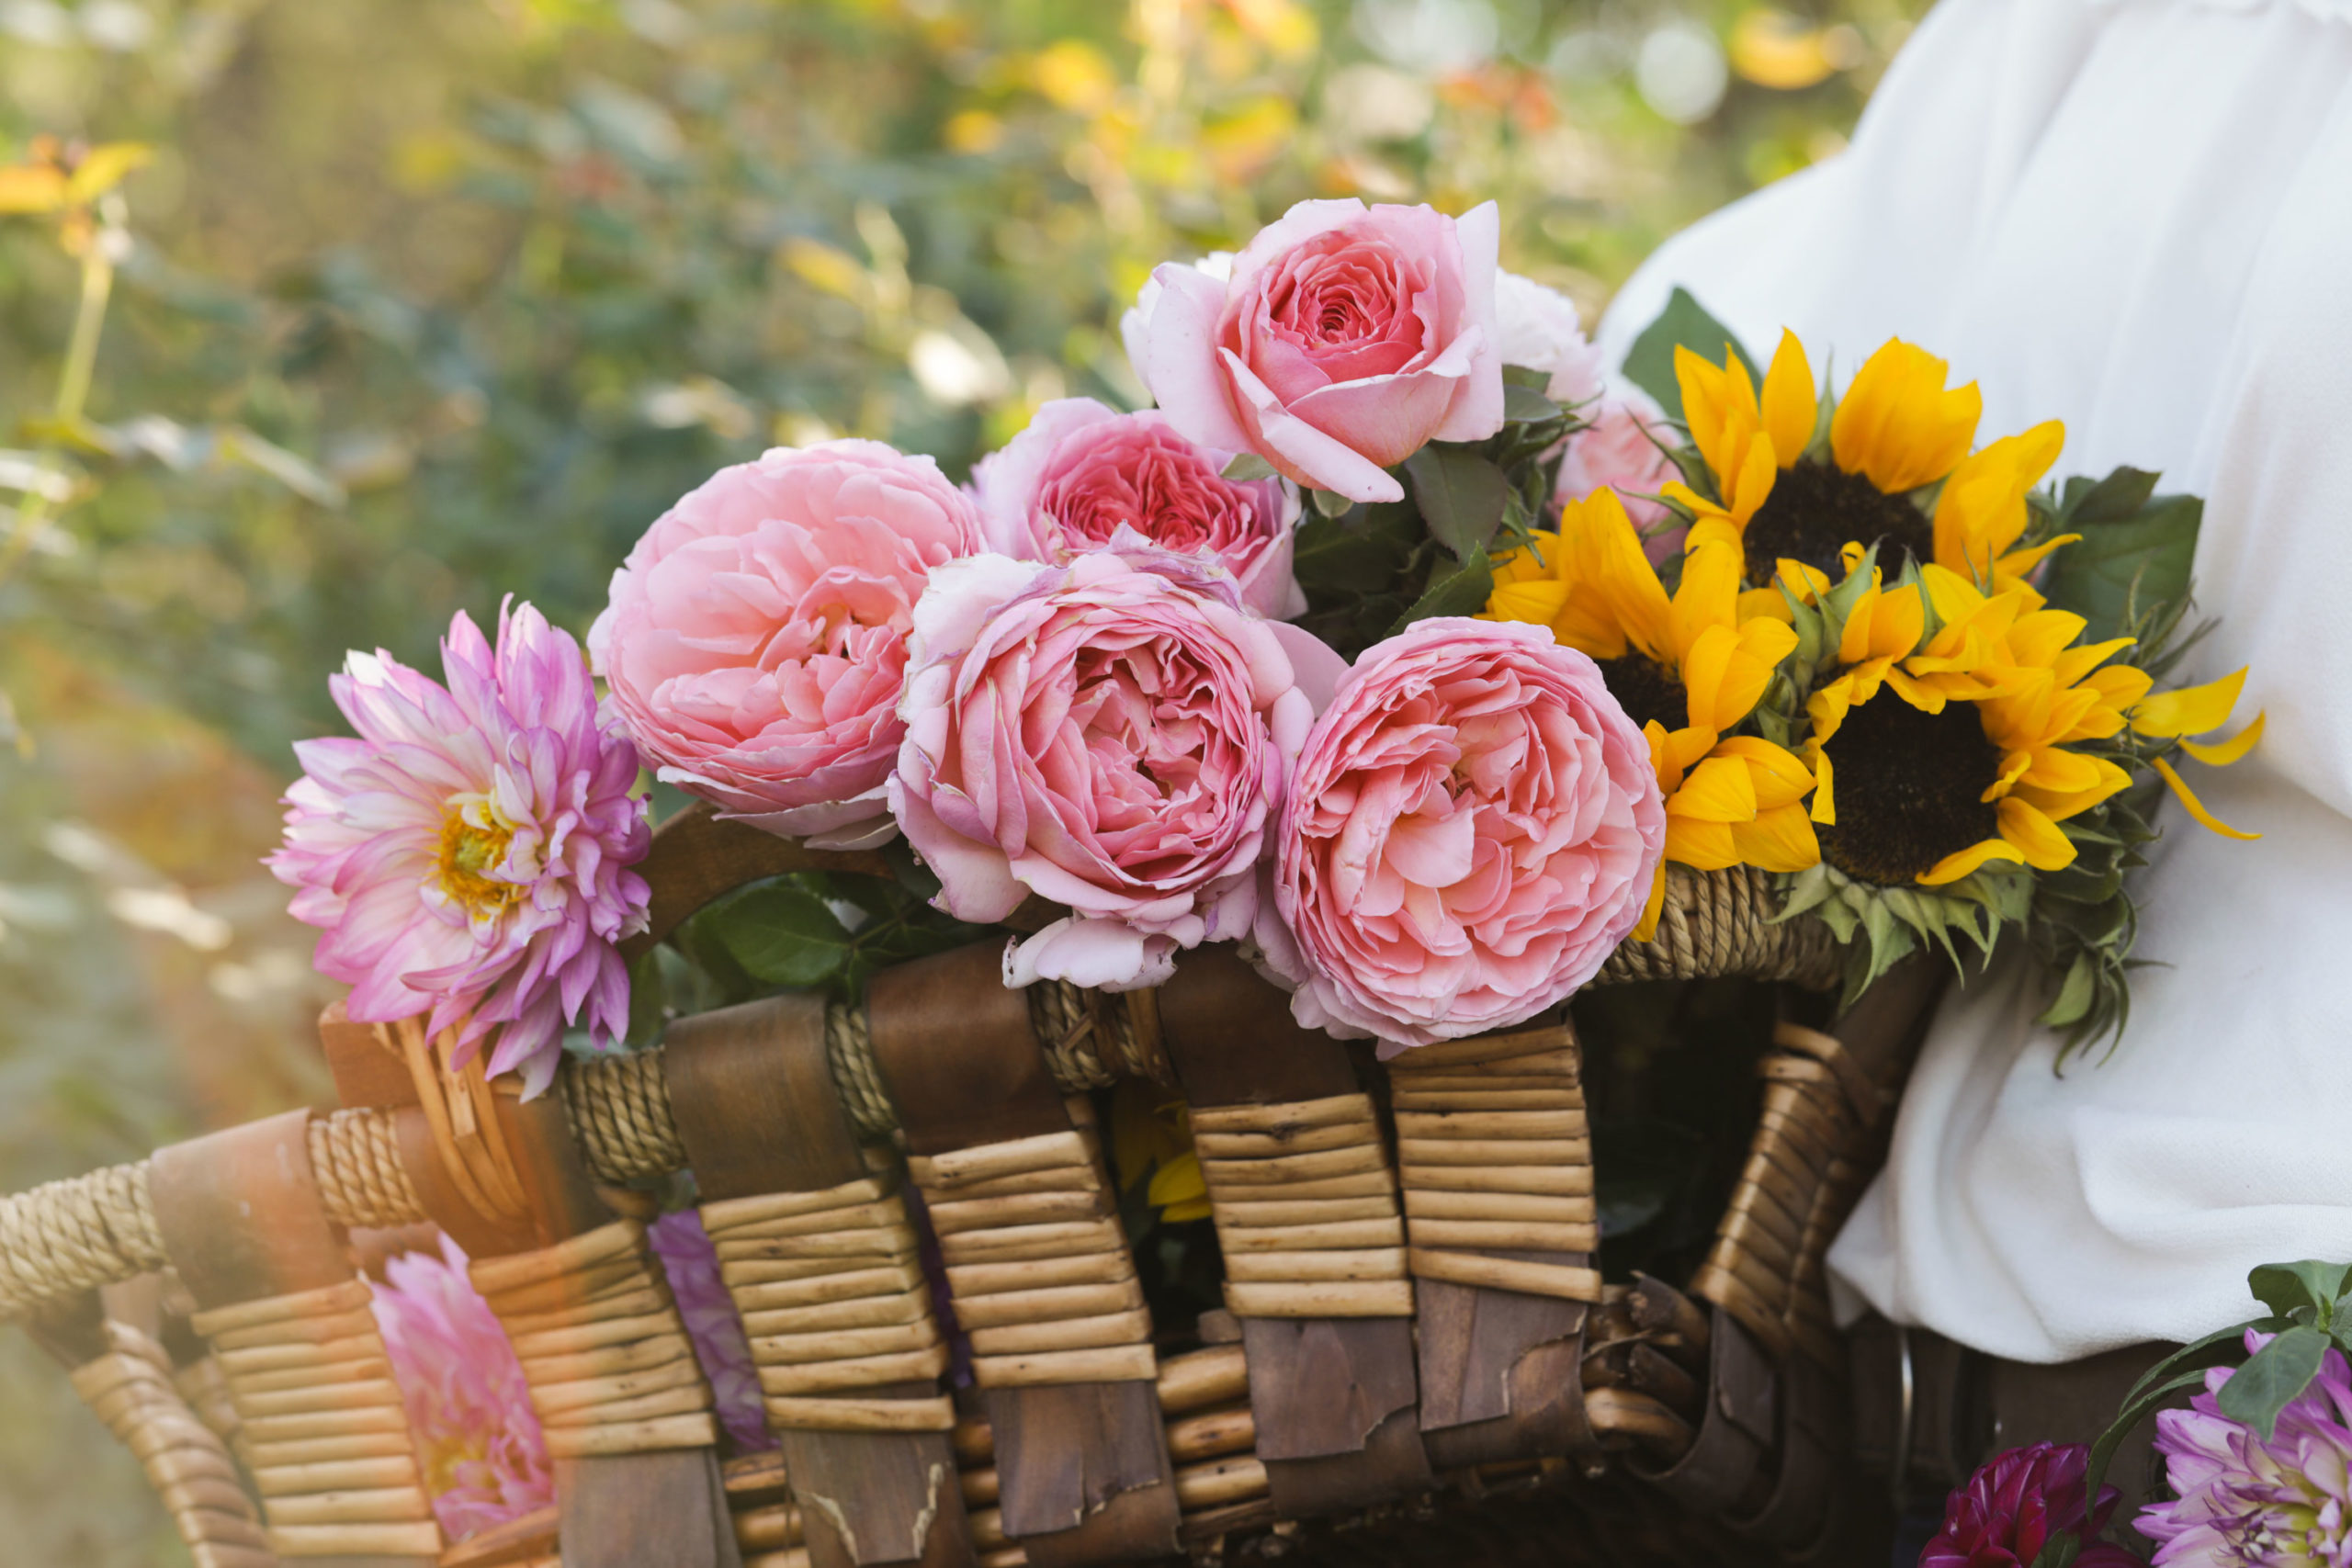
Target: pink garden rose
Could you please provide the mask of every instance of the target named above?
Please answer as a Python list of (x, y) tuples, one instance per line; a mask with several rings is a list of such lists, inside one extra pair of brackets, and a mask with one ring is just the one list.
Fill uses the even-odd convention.
[(1539, 626), (1443, 617), (1419, 621), (1361, 656), (1303, 746), (1278, 836), (1273, 877), (1276, 919), (1259, 922), (1268, 966), (1294, 987), (1293, 1011), (1303, 1025), (1384, 1041), (1384, 1052), (1516, 1025), (1560, 1002), (1591, 977), (1640, 917), (1665, 840), (1666, 818), (1645, 738), (1607, 691), (1597, 665)]
[(717, 473), (653, 524), (613, 578), (608, 606), (591, 630), (589, 643), (618, 711), (662, 779), (718, 806), (724, 814), (783, 835), (826, 835), (835, 844), (868, 842), (889, 832), (883, 787), (903, 732), (896, 715), (913, 609), (933, 568), (982, 547), (978, 513), (927, 457), (907, 457), (880, 443), (847, 439), (802, 449), (781, 448)]
[(1427, 207), (1366, 206), (1354, 199), (1304, 201), (1262, 231), (1233, 260), (1228, 279), (1174, 263), (1158, 267), (1122, 326), (1134, 367), (1177, 430), (1205, 447), (1255, 452), (1289, 479), (1363, 502), (1401, 501), (1403, 488), (1385, 471), (1430, 440), (1479, 441), (1499, 430), (1505, 412), (1495, 312), (1498, 216), (1491, 201), (1455, 220)]
[(902, 713), (909, 728), (889, 787), (891, 807), (906, 836), (944, 885), (936, 902), (964, 920), (1000, 921), (1034, 892), (1073, 911), (1007, 954), (1008, 985), (1051, 976), (1118, 990), (1160, 983), (1172, 973), (1174, 951), (1247, 933), (1258, 908), (1257, 862), (1313, 707), (1273, 624), (1247, 614), (1230, 574), (1201, 558), (1150, 548), (1130, 535), (1121, 545), (1052, 567), (983, 555), (940, 570), (918, 609)]
[(1235, 453), (1199, 446), (1175, 431), (1165, 415), (1154, 410), (1125, 415), (1091, 399), (1063, 399), (1046, 403), (1009, 444), (974, 467), (972, 484), (991, 549), (1012, 557), (1059, 564), (1077, 553), (1103, 547), (1125, 526), (1159, 547), (1215, 558), (1237, 577), (1246, 607), (1270, 618), (1287, 619), (1304, 613), (1306, 602), (1292, 573), (1294, 530), (1301, 507), (1295, 491), (1278, 479), (1236, 482), (1219, 477)]
[(1671, 440), (1663, 412), (1645, 393), (1628, 384), (1612, 385), (1600, 401), (1585, 412), (1591, 427), (1570, 435), (1559, 471), (1556, 494), (1560, 501), (1579, 501), (1602, 488), (1613, 489), (1640, 534), (1649, 560), (1656, 566), (1681, 551), (1688, 525), (1663, 526), (1676, 516), (1657, 497), (1665, 484), (1682, 477), (1659, 443)]
[(526, 1096), (540, 1094), (553, 1078), (566, 1023), (582, 1023), (597, 1044), (613, 1043), (627, 1029), (629, 986), (615, 944), (646, 927), (649, 886), (630, 867), (649, 852), (643, 801), (631, 797), (640, 763), (627, 739), (603, 718), (580, 645), (526, 604), (502, 610), (495, 650), (461, 611), (441, 646), (447, 687), (382, 654), (353, 654), (329, 689), (357, 736), (306, 740), (294, 748), (306, 774), (287, 791), (284, 845), (267, 862), (275, 876), (296, 888), (291, 914), (322, 931), (313, 959), (319, 973), (353, 987), (345, 1006), (353, 1021), (388, 1023), (427, 1013), (428, 1032), (458, 1031), (451, 1066), (464, 1066), (495, 1028), (491, 1074), (520, 1073)]

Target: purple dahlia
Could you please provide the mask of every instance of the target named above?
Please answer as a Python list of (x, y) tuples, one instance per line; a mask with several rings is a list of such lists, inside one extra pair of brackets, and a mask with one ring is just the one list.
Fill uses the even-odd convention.
[[(2139, 1531), (2160, 1543), (2154, 1562), (2167, 1568), (2237, 1568), (2241, 1565), (2327, 1564), (2329, 1568), (2352, 1568), (2352, 1379), (2341, 1352), (2326, 1349), (2317, 1378), (2284, 1407), (2267, 1442), (2252, 1427), (2220, 1412), (2217, 1395), (2234, 1370), (2213, 1369), (2189, 1410), (2159, 1412), (2156, 1440), (2176, 1499), (2150, 1506), (2135, 1521)], [(2248, 1330), (2245, 1343), (2250, 1353), (2267, 1344), (2270, 1337)]]

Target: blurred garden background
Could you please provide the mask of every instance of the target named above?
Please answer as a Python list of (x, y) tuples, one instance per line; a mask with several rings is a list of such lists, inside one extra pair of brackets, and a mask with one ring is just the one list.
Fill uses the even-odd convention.
[[(295, 739), (336, 728), (323, 678), (356, 646), (436, 667), (432, 644), (458, 607), (487, 619), (510, 591), (583, 633), (627, 546), (682, 491), (768, 446), (857, 434), (936, 455), (954, 478), (1054, 396), (1136, 401), (1115, 321), (1155, 262), (1231, 245), (1302, 197), (1502, 204), (1505, 265), (1564, 289), (1592, 315), (1658, 240), (1713, 207), (1837, 151), (1923, 0), (0, 0), (0, 1185), (8, 1190), (139, 1155), (161, 1141), (322, 1098), (307, 932), (264, 869)], [(22, 1334), (0, 1336), (0, 1557), (42, 1568), (186, 1562), (136, 1470)]]

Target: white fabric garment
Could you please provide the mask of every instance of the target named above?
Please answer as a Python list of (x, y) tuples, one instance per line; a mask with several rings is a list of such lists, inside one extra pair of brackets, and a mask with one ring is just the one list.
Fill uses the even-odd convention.
[(2179, 677), (2202, 680), (2250, 664), (2240, 718), (2267, 708), (2269, 730), (2253, 757), (2231, 770), (2184, 769), (2222, 819), (2267, 835), (2255, 844), (2216, 838), (2168, 803), (2141, 894), (2140, 970), (2129, 1031), (2109, 1060), (2078, 1059), (2062, 1078), (2021, 968), (1973, 978), (1939, 1015), (1898, 1119), (1891, 1160), (1831, 1254), (1843, 1296), (2003, 1357), (2051, 1362), (2150, 1338), (2184, 1338), (2254, 1314), (2245, 1273), (2264, 1260), (2352, 1257), (2352, 4), (2345, 0), (1944, 0), (1891, 68), (1847, 152), (1713, 216), (1663, 247), (1618, 297), (1601, 333), (1612, 364), (1680, 283), (1765, 359), (1787, 324), (1842, 386), (1871, 350), (1897, 334), (1945, 356), (1984, 394), (1980, 443), (2055, 416), (2068, 427), (2057, 477), (2132, 463), (2209, 498), (2196, 566), (2200, 609), (2222, 621)]

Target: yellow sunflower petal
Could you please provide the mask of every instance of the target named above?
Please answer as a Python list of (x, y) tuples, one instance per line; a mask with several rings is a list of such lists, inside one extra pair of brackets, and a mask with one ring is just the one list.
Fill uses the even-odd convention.
[(1689, 649), (1703, 631), (1720, 628), (1727, 631), (1736, 625), (1741, 563), (1739, 551), (1714, 541), (1686, 547), (1681, 579), (1670, 603), (1668, 625), (1668, 649), (1679, 661), (1687, 663)]
[(2119, 710), (2131, 710), (2153, 688), (2153, 678), (2143, 669), (2126, 665), (2095, 670), (2080, 679), (2078, 684), (2098, 692), (2106, 705)]
[(1818, 414), (1818, 398), (1814, 378), (1803, 346), (1792, 332), (1785, 330), (1767, 373), (1760, 400), (1761, 423), (1781, 468), (1792, 464), (1810, 444)]
[(1733, 825), (1730, 829), (1734, 849), (1741, 863), (1774, 873), (1797, 873), (1820, 863), (1818, 839), (1803, 806), (1790, 804), (1761, 810), (1753, 823)]
[(1647, 942), (1655, 939), (1661, 914), (1667, 877), (1666, 862), (1662, 856), (1656, 868), (1650, 891), (1641, 917), (1631, 934), (1634, 940)]
[(1726, 823), (1668, 816), (1664, 850), (1665, 859), (1703, 871), (1726, 869), (1740, 863), (1731, 827)]
[(1753, 388), (1744, 366), (1727, 343), (1723, 365), (1713, 364), (1681, 344), (1675, 348), (1674, 366), (1681, 395), (1686, 423), (1702, 456), (1721, 479), (1727, 478), (1726, 468), (1732, 458), (1726, 451), (1728, 439), (1758, 427), (1759, 415)]
[(2039, 807), (2054, 820), (2063, 821), (2094, 807), (2130, 785), (2130, 776), (2120, 766), (2105, 759), (2092, 759), (2098, 771), (2098, 782), (2087, 789), (2071, 793), (2046, 790), (2022, 782), (2014, 788), (2011, 795)]
[(1943, 886), (1968, 876), (1989, 862), (1996, 860), (2016, 863), (2024, 862), (2024, 854), (2008, 843), (1998, 838), (1983, 840), (1966, 849), (1946, 856), (1933, 867), (1918, 875), (1917, 882), (1925, 886)]
[[(1548, 626), (1566, 605), (1571, 592), (1569, 585), (1553, 579), (1500, 583), (1490, 596), (1485, 614), (1485, 618)], [(1616, 657), (1614, 653), (1594, 657)]]
[(2228, 766), (2243, 759), (2259, 740), (2266, 724), (2267, 713), (2257, 713), (2256, 717), (2231, 739), (2217, 743), (2206, 743), (2187, 739), (2181, 740), (2181, 749), (2199, 761), (2211, 766)]
[(1748, 768), (1759, 814), (1790, 805), (1802, 797), (1814, 784), (1814, 774), (1800, 757), (1759, 737), (1743, 736), (1724, 739), (1714, 750), (1717, 756), (1738, 760)]
[(1849, 709), (1859, 699), (1856, 694), (1857, 681), (1854, 673), (1849, 671), (1815, 692), (1807, 701), (1807, 713), (1813, 723), (1813, 738), (1817, 742), (1826, 742), (1834, 737)]
[(2066, 649), (2051, 662), (2052, 672), (2062, 685), (2075, 684), (2114, 654), (2135, 644), (2136, 638), (2120, 637)]
[(1783, 590), (1802, 604), (1811, 604), (1834, 585), (1826, 572), (1791, 558), (1781, 558), (1777, 561), (1776, 577)]
[(1758, 810), (1757, 794), (1747, 765), (1737, 758), (1715, 756), (1705, 759), (1689, 773), (1666, 806), (1670, 826), (1678, 820), (1721, 824), (1752, 820)]
[(2186, 809), (2199, 824), (2222, 836), (2241, 840), (2259, 840), (2262, 834), (2235, 829), (2215, 818), (2165, 759), (2153, 757), (2151, 763)]
[(2097, 759), (2049, 746), (2030, 751), (2030, 764), (2018, 781), (2035, 789), (2071, 795), (2097, 787), (2101, 779)]
[(2076, 848), (2056, 823), (2027, 801), (2012, 796), (2001, 800), (1996, 809), (2002, 839), (2018, 852), (2027, 863), (2039, 871), (2055, 871), (2072, 863), (2077, 855)]
[(1946, 390), (1947, 363), (1897, 338), (1890, 341), (1866, 361), (1840, 400), (1832, 423), (1832, 449), (1839, 468), (1862, 475), (1885, 494), (1902, 494), (1951, 473), (1969, 453), (1981, 412), (1981, 395), (1973, 383)]
[(1206, 1199), (1206, 1189), (1203, 1172), (1196, 1154), (1190, 1149), (1161, 1162), (1154, 1171), (1147, 1191), (1147, 1201), (1157, 1206), (1175, 1205)]
[(1769, 587), (1744, 590), (1736, 600), (1736, 616), (1741, 625), (1757, 618), (1770, 618), (1792, 626), (1793, 614), (1779, 589)]
[(1832, 761), (1825, 750), (1816, 750), (1814, 753), (1815, 785), (1810, 817), (1813, 821), (1821, 825), (1834, 826), (1836, 821)]
[(1736, 473), (1729, 479), (1727, 498), (1733, 520), (1743, 528), (1770, 496), (1780, 471), (1775, 448), (1770, 438), (1759, 434), (1744, 451)]
[(2200, 685), (2155, 694), (2140, 701), (2131, 716), (2132, 729), (2140, 734), (2157, 738), (2206, 733), (2224, 726), (2245, 682), (2246, 667), (2231, 674)]

